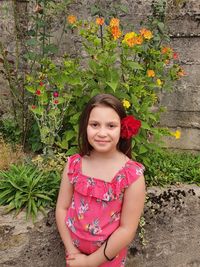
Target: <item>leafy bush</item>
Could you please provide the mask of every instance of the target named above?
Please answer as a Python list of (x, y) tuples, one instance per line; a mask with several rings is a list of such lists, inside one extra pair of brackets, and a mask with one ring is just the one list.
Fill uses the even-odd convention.
[(56, 172), (60, 173), (63, 171), (65, 163), (66, 163), (67, 159), (66, 153), (60, 153), (58, 152), (51, 156), (39, 155), (35, 157), (31, 160), (33, 164), (37, 166), (39, 169), (44, 171), (45, 172), (58, 171)]
[(200, 185), (200, 155), (198, 154), (183, 153), (164, 151), (166, 152), (159, 153), (149, 154), (149, 158), (151, 163), (147, 169), (145, 176), (149, 186), (154, 185), (162, 186), (170, 184), (181, 183), (194, 183)]
[[(80, 57), (79, 61), (73, 59), (65, 58), (59, 66), (49, 60), (43, 60), (43, 70), (39, 73), (31, 74), (27, 76), (27, 84), (26, 89), (35, 96), (35, 104), (29, 107), (34, 115), (40, 129), (41, 141), (47, 146), (59, 146), (63, 149), (66, 149), (69, 155), (77, 151), (77, 127), (79, 115), (89, 98), (99, 93), (110, 93), (121, 99), (124, 105), (127, 110), (127, 114), (132, 114), (142, 121), (142, 125), (140, 133), (132, 142), (133, 151), (132, 152), (133, 156), (148, 166), (150, 163), (147, 156), (149, 152), (157, 149), (158, 140), (165, 134), (170, 134), (167, 129), (154, 127), (159, 124), (160, 114), (164, 109), (157, 104), (159, 103), (157, 93), (162, 90), (167, 90), (171, 89), (174, 82), (185, 74), (178, 63), (177, 53), (171, 48), (167, 44), (169, 38), (166, 37), (164, 24), (158, 20), (153, 21), (151, 29), (142, 28), (137, 32), (126, 32), (122, 33), (119, 19), (115, 18), (111, 19), (109, 25), (105, 24), (104, 18), (97, 18), (96, 22), (81, 21), (77, 21), (75, 16), (70, 16), (68, 19), (74, 34), (76, 33), (81, 39), (83, 47), (87, 55), (87, 63), (85, 57)], [(65, 122), (67, 124), (62, 127)]]
[(34, 166), (28, 165), (12, 165), (8, 171), (0, 171), (0, 205), (7, 205), (4, 211), (9, 212), (15, 210), (17, 215), (22, 209), (26, 210), (27, 220), (30, 216), (34, 219), (37, 215), (38, 211), (45, 213), (45, 208), (53, 206), (56, 200), (60, 179), (60, 175), (56, 172), (51, 172), (45, 173), (40, 170)]

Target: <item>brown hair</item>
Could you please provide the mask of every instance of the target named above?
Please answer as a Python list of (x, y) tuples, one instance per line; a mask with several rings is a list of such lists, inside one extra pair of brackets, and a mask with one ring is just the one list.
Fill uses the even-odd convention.
[[(89, 144), (87, 136), (87, 129), (89, 117), (91, 112), (93, 108), (97, 106), (102, 105), (109, 107), (110, 107), (115, 110), (118, 115), (121, 119), (127, 116), (124, 108), (122, 104), (119, 99), (110, 94), (98, 94), (90, 99), (83, 111), (80, 117), (79, 126), (78, 142), (80, 153), (82, 156), (87, 155), (89, 155), (92, 149), (93, 149), (91, 145)], [(130, 158), (131, 158), (131, 139), (123, 139), (120, 137), (118, 144), (118, 150), (122, 152)]]

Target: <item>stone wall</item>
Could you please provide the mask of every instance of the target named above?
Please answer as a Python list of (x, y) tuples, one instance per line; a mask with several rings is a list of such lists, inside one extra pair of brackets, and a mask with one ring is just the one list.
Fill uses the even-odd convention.
[[(199, 225), (200, 219), (200, 188), (196, 186), (179, 185), (163, 189), (154, 187), (148, 189), (148, 201), (145, 206), (144, 215), (146, 223), (144, 227), (145, 231), (144, 238), (147, 246), (142, 246), (141, 241), (137, 237), (130, 247), (126, 267), (200, 267), (200, 229)], [(56, 228), (54, 214), (53, 210), (49, 211), (47, 217), (39, 216), (37, 220), (34, 224), (30, 221), (25, 221), (25, 213), (21, 212), (15, 219), (12, 214), (3, 215), (3, 207), (0, 208), (0, 267), (65, 267), (64, 253), (61, 241)]]
[[(161, 104), (167, 107), (167, 112), (162, 115), (161, 122), (161, 126), (167, 126), (173, 130), (180, 129), (182, 133), (181, 139), (177, 140), (171, 137), (166, 139), (167, 147), (185, 150), (200, 150), (200, 78), (199, 74), (200, 68), (200, 52), (199, 48), (200, 34), (200, 1), (194, 0), (172, 1), (168, 0), (168, 6), (172, 3), (180, 3), (179, 6), (175, 7), (169, 9), (168, 25), (170, 30), (172, 46), (178, 52), (181, 63), (187, 75), (174, 85), (174, 91), (170, 93), (164, 92), (161, 97)], [(140, 27), (138, 22), (144, 21), (151, 12), (151, 6), (152, 0), (139, 0), (135, 1), (127, 0), (118, 0), (114, 2), (128, 6), (128, 10), (125, 16), (122, 12), (119, 16), (120, 20), (128, 25), (133, 25), (136, 30)], [(112, 11), (110, 7), (113, 1), (107, 0), (96, 1), (94, 0), (73, 0), (68, 12), (76, 15), (80, 18), (86, 18), (90, 17), (90, 8), (93, 4), (98, 3), (108, 13)], [(13, 29), (9, 15), (5, 16), (5, 7), (8, 15), (12, 13), (11, 4), (11, 0), (2, 0), (0, 3), (1, 27), (0, 40), (4, 39), (5, 43), (8, 44), (8, 49), (13, 50), (13, 40), (7, 37), (7, 31)], [(73, 41), (66, 35), (63, 39), (61, 46), (61, 54), (65, 51), (70, 51), (75, 53), (79, 44)], [(0, 79), (0, 95), (3, 99), (3, 93), (7, 85), (3, 79)], [(55, 40), (60, 30), (56, 27)]]

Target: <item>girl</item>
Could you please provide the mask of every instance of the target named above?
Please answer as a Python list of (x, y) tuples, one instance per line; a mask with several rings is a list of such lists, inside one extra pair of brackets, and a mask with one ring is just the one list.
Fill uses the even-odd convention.
[(131, 160), (131, 136), (137, 134), (141, 123), (132, 116), (126, 116), (124, 108), (121, 102), (113, 96), (108, 94), (98, 94), (89, 101), (82, 114), (80, 119), (79, 132), (79, 145), (80, 153), (72, 156), (68, 158), (68, 162), (64, 170), (56, 208), (56, 218), (58, 229), (64, 244), (66, 251), (66, 260), (67, 266), (80, 267), (120, 267), (125, 265), (125, 262), (128, 244), (133, 240), (143, 208), (145, 199), (145, 183), (143, 175), (144, 168), (141, 164)]

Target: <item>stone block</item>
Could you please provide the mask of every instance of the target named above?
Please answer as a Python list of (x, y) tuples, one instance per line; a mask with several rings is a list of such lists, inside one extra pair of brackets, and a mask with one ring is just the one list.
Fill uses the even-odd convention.
[[(150, 187), (147, 190), (148, 200), (144, 208), (145, 227), (144, 239), (147, 246), (143, 246), (137, 234), (135, 239), (130, 245), (127, 263), (126, 267), (189, 267), (200, 266), (200, 242), (200, 229), (199, 227), (200, 215), (199, 211), (200, 207), (200, 187), (193, 185), (179, 185), (162, 188)], [(25, 215), (22, 211), (18, 216), (14, 218), (12, 213), (5, 215), (3, 212), (3, 207), (0, 207), (0, 267), (65, 267), (65, 260), (64, 249), (57, 231), (54, 214), (54, 210), (50, 210), (47, 217), (39, 216), (35, 222), (25, 220)]]
[[(183, 128), (179, 129), (181, 132), (181, 137), (180, 139), (176, 139), (172, 136), (163, 138), (166, 147), (173, 149), (188, 150), (196, 151), (200, 151), (200, 130), (198, 129), (186, 128)], [(177, 128), (173, 129), (171, 129), (172, 132), (177, 130)]]

